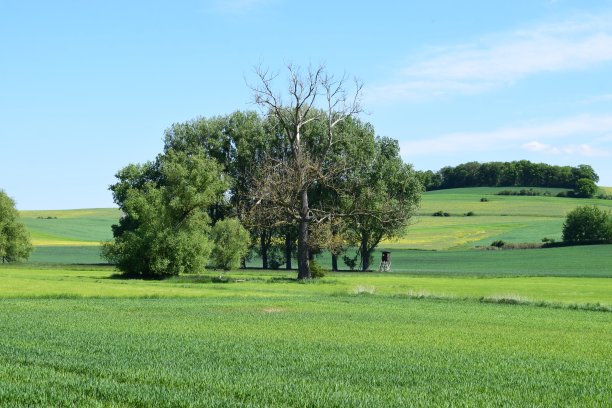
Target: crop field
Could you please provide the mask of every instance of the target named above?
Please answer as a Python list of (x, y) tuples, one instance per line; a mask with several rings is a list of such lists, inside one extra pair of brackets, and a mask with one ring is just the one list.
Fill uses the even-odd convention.
[[(591, 204), (612, 210), (612, 200), (562, 198), (539, 196), (498, 196), (500, 190), (519, 190), (522, 188), (481, 187), (435, 191), (424, 193), (419, 213), (408, 228), (404, 237), (382, 243), (383, 247), (396, 250), (407, 249), (439, 250), (472, 248), (476, 246), (485, 246), (498, 239), (513, 243), (538, 243), (543, 238), (561, 239), (562, 226), (566, 213), (580, 205)], [(87, 210), (21, 211), (21, 218), (29, 229), (35, 249), (31, 262), (71, 263), (72, 258), (77, 263), (101, 263), (98, 247), (101, 242), (112, 239), (111, 225), (119, 220), (120, 212), (116, 209), (85, 209)], [(448, 212), (450, 217), (434, 217), (430, 214), (439, 211)], [(553, 196), (563, 189), (538, 189), (538, 191), (549, 191)], [(481, 198), (487, 198), (487, 202), (480, 202)], [(464, 216), (471, 211), (474, 216)]]
[(120, 212), (116, 209), (87, 209), (83, 210), (34, 211), (24, 211), (20, 213), (21, 219), (26, 225), (30, 233), (33, 245), (38, 246), (97, 246), (102, 242), (112, 239), (111, 225), (117, 222), (120, 217)]
[[(474, 250), (498, 238), (511, 242), (538, 242), (544, 237), (560, 240), (564, 215), (578, 205), (593, 204), (612, 209), (611, 200), (588, 200), (548, 197), (497, 196), (499, 189), (477, 188), (426, 193), (418, 216), (402, 239), (384, 243), (378, 248), (392, 251), (392, 273), (338, 272), (311, 283), (297, 283), (294, 271), (260, 271), (257, 257), (248, 263), (251, 269), (221, 273), (213, 271), (158, 281), (118, 279), (113, 268), (100, 264), (99, 243), (111, 238), (110, 226), (121, 216), (117, 209), (21, 212), (30, 231), (36, 248), (28, 264), (0, 265), (0, 406), (149, 406), (266, 407), (529, 406), (612, 406), (610, 382), (612, 375), (612, 245), (600, 245), (524, 250)], [(316, 259), (324, 267), (331, 265), (328, 253)], [(449, 217), (431, 217), (437, 210), (451, 213)], [(377, 269), (380, 252), (376, 252), (372, 266)]]
[(607, 278), (427, 276), (337, 273), (312, 284), (297, 284), (288, 273), (230, 272), (221, 279), (215, 274), (158, 281), (112, 279), (110, 268), (36, 269), (24, 266), (17, 268), (2, 266), (0, 272), (2, 278), (0, 332), (0, 406), (306, 406), (321, 407), (368, 406), (460, 406), (464, 405), (507, 406), (609, 406), (612, 401), (609, 379), (612, 375), (612, 357), (608, 351), (612, 337), (611, 288)]
[[(562, 227), (566, 214), (577, 206), (586, 205), (593, 205), (612, 210), (612, 200), (563, 198), (553, 197), (562, 189), (535, 189), (539, 191), (548, 191), (554, 196), (501, 196), (496, 194), (503, 190), (519, 190), (523, 188), (489, 187), (432, 191), (424, 194), (421, 207), (411, 226), (409, 226), (403, 238), (383, 243), (385, 247), (436, 250), (459, 249), (477, 246), (485, 246), (496, 240), (502, 240), (512, 243), (538, 243), (543, 238), (561, 239)], [(435, 217), (431, 215), (439, 211), (450, 213), (448, 217)], [(471, 211), (474, 215), (466, 216)], [(480, 201), (484, 198), (489, 201)]]

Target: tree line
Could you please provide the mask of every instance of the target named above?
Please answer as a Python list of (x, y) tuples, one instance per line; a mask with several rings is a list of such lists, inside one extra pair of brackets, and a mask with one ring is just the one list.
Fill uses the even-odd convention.
[[(422, 187), (411, 166), (402, 161), (397, 140), (376, 136), (373, 126), (358, 119), (361, 87), (358, 82), (349, 93), (346, 78), (329, 75), (323, 66), (306, 71), (289, 65), (286, 91), (277, 92), (276, 75), (257, 69), (257, 83), (252, 88), (255, 102), (262, 107), (263, 114), (251, 111), (238, 111), (231, 114), (173, 124), (165, 133), (163, 152), (152, 162), (127, 165), (116, 174), (117, 182), (110, 187), (115, 201), (125, 216), (113, 228), (114, 241), (104, 245), (103, 256), (128, 274), (152, 277), (199, 271), (207, 264), (219, 264), (224, 257), (229, 257), (228, 243), (244, 235), (252, 253), (261, 258), (263, 268), (292, 267), (292, 257), (297, 258), (298, 279), (312, 278), (311, 263), (317, 253), (328, 250), (332, 255), (332, 269), (338, 270), (338, 258), (343, 255), (346, 263), (368, 271), (374, 250), (381, 240), (403, 234), (419, 203)], [(233, 251), (234, 259), (241, 259), (243, 267), (248, 254), (243, 246)], [(357, 247), (355, 258), (345, 254), (348, 247)], [(228, 233), (227, 220), (232, 220), (232, 232)]]
[(599, 177), (591, 166), (583, 164), (575, 167), (551, 165), (543, 163), (535, 163), (525, 160), (508, 162), (488, 162), (484, 163), (474, 162), (463, 163), (456, 166), (446, 166), (435, 172), (430, 170), (417, 172), (419, 179), (427, 191), (433, 190), (468, 187), (509, 187), (513, 186), (536, 187), (563, 188), (575, 190), (583, 188), (585, 183), (595, 184), (599, 181)]

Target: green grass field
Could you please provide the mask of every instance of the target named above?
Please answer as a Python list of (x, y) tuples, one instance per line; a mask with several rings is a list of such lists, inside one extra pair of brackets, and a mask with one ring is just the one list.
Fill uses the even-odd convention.
[(35, 246), (97, 246), (102, 242), (112, 239), (111, 225), (117, 222), (120, 217), (120, 211), (116, 209), (86, 209), (81, 210), (35, 211), (24, 211), (20, 213), (21, 219), (26, 225), (30, 233), (32, 241)]
[[(0, 320), (0, 406), (269, 406), (356, 407), (441, 406), (609, 406), (612, 402), (609, 385), (612, 363), (609, 347), (612, 337), (612, 312), (572, 309), (575, 303), (612, 302), (608, 278), (515, 278), (428, 277), (399, 274), (336, 274), (312, 284), (298, 284), (283, 273), (236, 272), (226, 275), (239, 280), (228, 283), (214, 283), (204, 277), (171, 279), (166, 281), (127, 281), (109, 278), (112, 271), (107, 268), (38, 270), (0, 266), (2, 316)], [(497, 298), (545, 300), (559, 307), (487, 303), (479, 298)], [(425, 294), (425, 290), (447, 296), (441, 299)]]
[[(340, 272), (310, 283), (297, 283), (294, 272), (249, 269), (222, 274), (214, 271), (160, 281), (116, 279), (113, 267), (100, 265), (99, 242), (111, 239), (110, 227), (121, 215), (116, 209), (22, 212), (36, 248), (28, 264), (0, 265), (0, 406), (167, 406), (246, 407), (551, 406), (612, 407), (610, 383), (612, 376), (612, 246), (604, 245), (525, 250), (485, 251), (472, 248), (499, 239), (514, 242), (538, 242), (544, 237), (559, 239), (565, 214), (578, 205), (591, 203), (612, 209), (612, 201), (537, 197), (496, 196), (498, 189), (479, 188), (425, 193), (419, 215), (404, 238), (380, 246), (393, 252), (391, 274)], [(438, 209), (453, 214), (449, 217), (430, 217)], [(324, 266), (330, 266), (328, 254), (317, 259)], [(376, 268), (381, 255), (377, 251), (372, 267)], [(476, 216), (462, 216), (472, 210)]]
[[(389, 242), (384, 242), (382, 246), (392, 249), (420, 249), (431, 250), (464, 249), (487, 245), (496, 240), (503, 240), (510, 243), (539, 242), (545, 237), (560, 240), (563, 222), (567, 213), (579, 205), (591, 204), (612, 210), (612, 200), (578, 199), (537, 196), (532, 197), (496, 195), (501, 190), (520, 190), (520, 188), (495, 188), (481, 187), (473, 188), (444, 190), (428, 192), (423, 195), (422, 205), (417, 215), (403, 237)], [(66, 263), (73, 254), (78, 258), (78, 263), (102, 263), (97, 248), (100, 242), (112, 239), (111, 225), (117, 222), (121, 212), (116, 209), (88, 209), (83, 210), (39, 211), (22, 211), (21, 216), (29, 230), (36, 249), (32, 258), (32, 262), (51, 262)], [(451, 217), (434, 217), (430, 215), (437, 211), (450, 212)], [(554, 195), (562, 189), (537, 189), (543, 191), (548, 190)], [(476, 216), (464, 216), (472, 210)], [(484, 203), (479, 200), (484, 197), (490, 201)]]
[[(443, 190), (427, 192), (423, 195), (422, 204), (417, 216), (404, 237), (384, 244), (394, 248), (426, 249), (430, 250), (459, 249), (487, 245), (496, 240), (502, 240), (512, 243), (538, 243), (543, 238), (551, 238), (561, 240), (562, 225), (568, 212), (581, 205), (595, 205), (612, 211), (612, 200), (563, 198), (540, 196), (501, 196), (496, 194), (503, 190), (518, 190), (522, 188), (480, 187), (472, 188)], [(438, 211), (448, 212), (451, 217), (433, 217), (432, 214)], [(549, 190), (554, 196), (561, 189), (536, 189), (540, 191)], [(488, 202), (480, 202), (481, 198), (486, 198)], [(474, 216), (464, 216), (472, 211)]]

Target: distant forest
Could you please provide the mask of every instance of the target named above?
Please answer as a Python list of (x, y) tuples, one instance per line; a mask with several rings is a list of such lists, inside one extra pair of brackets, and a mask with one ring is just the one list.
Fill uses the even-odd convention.
[(427, 191), (443, 189), (470, 187), (542, 187), (576, 189), (578, 184), (578, 180), (587, 179), (595, 183), (599, 182), (599, 177), (590, 165), (580, 165), (576, 167), (551, 165), (543, 163), (535, 163), (525, 160), (509, 162), (490, 162), (486, 163), (470, 162), (454, 166), (446, 166), (436, 172), (430, 170), (417, 172), (419, 179)]

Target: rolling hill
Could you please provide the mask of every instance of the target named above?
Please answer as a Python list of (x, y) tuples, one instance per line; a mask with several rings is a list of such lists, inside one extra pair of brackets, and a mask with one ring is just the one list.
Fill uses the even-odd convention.
[[(520, 190), (521, 188), (480, 187), (431, 191), (423, 195), (421, 208), (401, 239), (383, 242), (380, 247), (394, 250), (407, 249), (430, 250), (459, 250), (489, 245), (494, 239), (514, 243), (539, 242), (545, 237), (560, 240), (563, 222), (566, 214), (578, 205), (590, 204), (612, 210), (612, 200), (565, 198), (554, 197), (562, 189), (536, 189), (541, 192), (548, 191), (551, 196), (503, 196), (497, 194), (502, 190)], [(29, 229), (35, 249), (31, 262), (88, 263), (100, 263), (99, 243), (112, 239), (111, 225), (120, 218), (119, 209), (81, 209), (77, 210), (38, 211), (21, 211), (21, 218)], [(431, 215), (437, 211), (447, 212), (449, 216), (436, 217)], [(471, 211), (474, 215), (466, 216)]]

